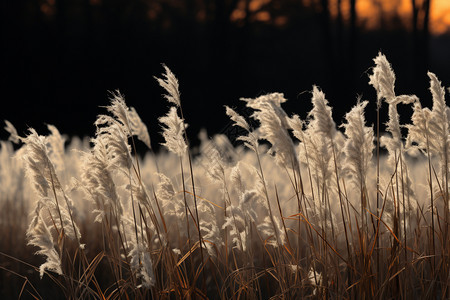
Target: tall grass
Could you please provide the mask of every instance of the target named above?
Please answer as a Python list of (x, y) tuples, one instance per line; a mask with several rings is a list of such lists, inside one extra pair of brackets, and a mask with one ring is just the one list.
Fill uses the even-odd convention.
[[(444, 299), (450, 297), (449, 177), (450, 133), (450, 109), (445, 102), (445, 90), (435, 74), (429, 73), (433, 108), (423, 108), (417, 96), (395, 94), (395, 74), (385, 56), (380, 53), (375, 59), (369, 82), (377, 92), (377, 118), (376, 131), (365, 122), (366, 100), (359, 99), (339, 127), (334, 121), (331, 108), (324, 92), (314, 85), (311, 93), (312, 109), (304, 121), (297, 115), (289, 116), (281, 106), (287, 101), (281, 93), (268, 94), (254, 99), (242, 99), (253, 114), (248, 117), (226, 106), (226, 112), (239, 135), (222, 134), (210, 139), (202, 138), (199, 155), (193, 155), (187, 135), (178, 81), (168, 67), (157, 81), (163, 88), (170, 107), (168, 113), (159, 119), (167, 151), (153, 152), (149, 133), (135, 109), (128, 107), (120, 92), (112, 92), (107, 114), (97, 117), (95, 136), (89, 140), (73, 139), (68, 147), (64, 147), (65, 140), (54, 126), (49, 126), (49, 135), (43, 136), (32, 129), (22, 138), (8, 121), (5, 128), (11, 135), (10, 140), (0, 142), (0, 225), (3, 235), (0, 251), (2, 294), (12, 298), (119, 299), (165, 299), (182, 298), (249, 299), (287, 298), (384, 299)], [(397, 108), (399, 104), (412, 106), (413, 113), (410, 124), (401, 124)], [(385, 135), (380, 134), (380, 107), (388, 105), (388, 119)], [(149, 148), (143, 159), (136, 154), (136, 144), (141, 142)], [(402, 137), (402, 128), (407, 128), (407, 135)], [(379, 154), (384, 146), (388, 155)]]

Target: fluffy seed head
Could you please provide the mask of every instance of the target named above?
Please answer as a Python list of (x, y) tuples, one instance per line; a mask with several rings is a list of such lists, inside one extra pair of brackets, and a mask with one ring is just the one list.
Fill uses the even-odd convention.
[(375, 88), (377, 92), (377, 105), (378, 109), (381, 106), (381, 102), (383, 98), (388, 102), (395, 97), (394, 86), (395, 88), (395, 75), (390, 64), (387, 59), (385, 55), (379, 52), (378, 56), (374, 59), (375, 65), (373, 69), (373, 74), (369, 76), (369, 84)]
[(322, 134), (329, 138), (333, 138), (336, 131), (336, 127), (335, 123), (332, 118), (332, 108), (328, 105), (328, 101), (325, 97), (325, 95), (317, 86), (313, 86), (312, 99), (313, 109), (309, 112), (308, 117), (312, 118), (308, 126), (310, 128), (314, 128), (314, 131), (319, 134)]
[(163, 64), (164, 70), (165, 68), (165, 73), (163, 74), (163, 78), (159, 78), (155, 77), (156, 81), (157, 80), (161, 87), (162, 87), (166, 90), (167, 94), (163, 95), (169, 102), (174, 104), (178, 107), (180, 107), (180, 99), (179, 84), (177, 79), (175, 76), (167, 66)]
[(5, 125), (4, 129), (10, 134), (10, 137), (8, 138), (11, 142), (16, 143), (16, 144), (20, 142), (20, 138), (15, 127), (14, 127), (12, 123), (7, 120), (5, 120), (6, 127)]
[(183, 137), (184, 131), (185, 126), (182, 119), (178, 116), (176, 107), (171, 107), (169, 111), (166, 116), (159, 118), (159, 122), (163, 124), (163, 132), (162, 134), (166, 142), (161, 144), (168, 148), (168, 150), (180, 156), (184, 155), (187, 150), (187, 145)]

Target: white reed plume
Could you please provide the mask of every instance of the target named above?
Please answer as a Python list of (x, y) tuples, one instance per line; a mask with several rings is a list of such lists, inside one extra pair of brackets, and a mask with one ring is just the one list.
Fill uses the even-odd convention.
[(25, 160), (27, 174), (32, 181), (34, 187), (40, 198), (41, 197), (47, 197), (53, 188), (56, 190), (62, 188), (56, 175), (55, 169), (48, 156), (47, 142), (45, 136), (39, 136), (34, 129), (30, 129), (30, 134), (26, 137), (24, 141), (26, 145), (26, 152), (24, 155), (24, 162)]
[(302, 135), (302, 143), (304, 147), (300, 147), (299, 155), (302, 161), (307, 163), (312, 168), (310, 168), (318, 185), (322, 185), (329, 180), (332, 174), (332, 155), (331, 146), (332, 148), (331, 140), (325, 135), (318, 133), (313, 123), (309, 123), (307, 128)]
[(251, 222), (257, 222), (258, 220), (258, 215), (260, 215), (258, 212), (257, 208), (261, 206), (265, 208), (266, 208), (266, 203), (260, 195), (260, 193), (255, 190), (247, 190), (239, 196), (239, 207), (245, 214)]
[(180, 223), (185, 214), (185, 206), (182, 198), (178, 197), (172, 182), (167, 176), (161, 173), (157, 173), (160, 179), (156, 191), (156, 195), (158, 199), (161, 203), (162, 208), (165, 216), (172, 216), (176, 218)]
[(248, 247), (249, 237), (248, 239), (249, 231), (249, 225), (248, 221), (245, 216), (245, 213), (240, 206), (231, 205), (227, 207), (227, 217), (222, 225), (222, 229), (229, 228), (228, 234), (230, 235), (233, 247), (244, 252), (248, 251)]
[(266, 240), (268, 244), (274, 247), (281, 247), (286, 244), (286, 235), (283, 226), (282, 222), (278, 216), (274, 215), (273, 218), (266, 216), (262, 222), (257, 226), (258, 231), (261, 233), (262, 237)]
[(128, 255), (131, 259), (130, 262), (130, 266), (133, 271), (136, 272), (136, 277), (141, 280), (141, 284), (136, 287), (139, 288), (143, 287), (148, 289), (155, 285), (156, 281), (153, 269), (153, 264), (150, 255), (150, 250), (147, 246), (142, 236), (139, 236), (138, 242), (133, 232), (134, 228), (132, 222), (134, 221), (130, 220), (129, 229), (130, 234), (128, 234), (130, 241), (130, 250)]
[(235, 124), (234, 125), (238, 126), (244, 129), (248, 132), (252, 131), (251, 130), (249, 125), (245, 118), (240, 115), (235, 111), (229, 107), (227, 106), (225, 106), (226, 110), (226, 113)]
[(387, 124), (387, 131), (391, 133), (391, 137), (385, 136), (381, 137), (381, 144), (385, 146), (388, 150), (390, 155), (390, 165), (395, 166), (396, 155), (403, 155), (403, 146), (400, 121), (396, 106), (401, 103), (406, 104), (413, 103), (419, 99), (413, 95), (404, 95), (396, 96), (394, 91), (395, 85), (395, 75), (390, 64), (383, 54), (379, 53), (377, 57), (374, 60), (376, 65), (373, 69), (373, 74), (369, 76), (369, 83), (377, 90), (377, 103), (378, 109), (381, 105), (381, 100), (384, 99), (389, 105), (389, 120)]
[(305, 149), (300, 148), (301, 157), (307, 160), (308, 164), (312, 162), (312, 170), (315, 174), (318, 181), (321, 185), (326, 183), (333, 171), (341, 172), (341, 162), (343, 153), (335, 150), (343, 147), (345, 140), (342, 133), (336, 129), (336, 125), (332, 117), (332, 109), (329, 105), (324, 93), (317, 87), (313, 85), (312, 97), (311, 101), (313, 105), (312, 109), (308, 114), (308, 123), (305, 131), (301, 130), (302, 125), (300, 120), (293, 119), (289, 120), (291, 128), (295, 126), (294, 134), (298, 136), (305, 145)]
[(328, 101), (325, 97), (325, 95), (317, 86), (313, 86), (312, 97), (311, 101), (313, 105), (312, 110), (307, 114), (310, 119), (307, 129), (315, 131), (315, 133), (324, 135), (331, 140), (333, 139), (337, 132), (336, 125), (332, 117), (332, 108), (328, 105)]
[(203, 154), (207, 156), (208, 162), (207, 166), (206, 167), (206, 171), (208, 176), (212, 181), (217, 182), (225, 186), (225, 164), (223, 160), (221, 155), (214, 145), (212, 145), (212, 146), (208, 148), (207, 153)]
[(63, 137), (55, 126), (48, 124), (50, 125), (46, 125), (51, 133), (47, 138), (47, 144), (50, 158), (55, 167), (60, 179), (61, 179), (64, 184), (66, 181), (65, 149), (66, 138)]
[(377, 103), (378, 109), (381, 105), (381, 100), (384, 99), (389, 105), (389, 120), (387, 124), (387, 130), (391, 133), (392, 137), (390, 138), (382, 137), (382, 141), (386, 146), (391, 154), (392, 154), (396, 151), (400, 150), (402, 137), (401, 132), (398, 112), (397, 111), (397, 104), (403, 103), (404, 104), (408, 104), (418, 100), (416, 96), (412, 96), (404, 95), (396, 96), (394, 91), (395, 85), (395, 74), (390, 64), (384, 55), (380, 52), (374, 60), (375, 66), (373, 69), (373, 74), (369, 76), (369, 83), (376, 89), (377, 95)]
[(166, 147), (168, 150), (181, 157), (185, 154), (187, 150), (187, 146), (186, 142), (184, 138), (184, 130), (187, 125), (182, 124), (185, 121), (178, 116), (176, 107), (171, 107), (169, 111), (166, 116), (159, 118), (159, 122), (166, 126), (162, 126), (163, 130), (162, 134), (166, 142), (161, 144)]
[(147, 126), (143, 123), (140, 117), (136, 111), (133, 107), (129, 108), (126, 104), (123, 95), (117, 90), (111, 93), (110, 105), (106, 107), (109, 112), (113, 115), (113, 117), (106, 115), (99, 115), (95, 123), (96, 127), (102, 126), (106, 126), (106, 127), (114, 125), (120, 128), (123, 132), (126, 137), (136, 136), (140, 140), (145, 143), (151, 150), (150, 136), (148, 132)]
[(217, 250), (221, 248), (224, 243), (223, 242), (220, 229), (218, 225), (215, 208), (216, 207), (207, 201), (200, 201), (198, 207), (199, 213), (201, 213), (202, 217), (200, 220), (200, 227), (202, 235), (203, 243), (200, 245), (207, 250), (208, 254), (212, 257), (217, 257)]
[(156, 194), (157, 197), (165, 202), (171, 202), (172, 199), (175, 195), (175, 190), (173, 186), (172, 181), (165, 175), (161, 173), (157, 173), (157, 174), (160, 178), (159, 182), (157, 187)]
[[(142, 246), (136, 245), (130, 252), (131, 259), (130, 264), (132, 269), (137, 272), (138, 276), (141, 280), (141, 285), (138, 285), (137, 288), (143, 287), (148, 289), (156, 284), (155, 276), (153, 270), (153, 264), (151, 260), (150, 253), (146, 249), (142, 249)], [(140, 265), (139, 263), (140, 260)]]
[(450, 146), (449, 135), (450, 109), (445, 102), (445, 91), (437, 77), (429, 71), (428, 75), (430, 78), (430, 88), (433, 98), (433, 105), (432, 110), (422, 107), (420, 101), (416, 100), (413, 107), (412, 124), (407, 126), (408, 132), (406, 146), (413, 152), (419, 150), (425, 153), (429, 152), (430, 155), (440, 157), (441, 161), (442, 172), (445, 172), (445, 163), (448, 159)]
[(9, 140), (14, 143), (19, 143), (21, 139), (17, 132), (16, 128), (14, 127), (12, 123), (7, 120), (4, 120), (4, 121), (6, 125), (4, 128), (10, 135), (8, 139)]
[(377, 92), (377, 107), (380, 108), (383, 99), (388, 102), (395, 98), (395, 94), (394, 90), (395, 84), (395, 75), (390, 64), (384, 54), (383, 55), (380, 51), (377, 56), (374, 60), (376, 66), (373, 69), (373, 74), (369, 76), (370, 81), (369, 82), (375, 89)]
[(120, 124), (128, 128), (130, 128), (128, 116), (128, 107), (126, 106), (124, 98), (120, 91), (117, 90), (113, 92), (110, 92), (111, 95), (110, 100), (110, 105), (105, 108), (114, 116), (114, 117)]
[[(126, 168), (128, 171), (132, 165), (131, 149), (128, 143), (128, 139), (118, 122), (112, 122), (109, 126), (105, 127), (98, 127), (96, 135), (97, 135), (96, 139), (105, 146), (107, 155), (109, 161), (109, 165), (114, 166), (118, 168)], [(95, 125), (100, 125), (97, 121)]]
[[(267, 98), (266, 102), (261, 101), (252, 107), (257, 109), (252, 116), (260, 122), (260, 138), (268, 141), (272, 144), (270, 152), (275, 154), (275, 160), (280, 166), (291, 169), (295, 171), (299, 170), (299, 167), (294, 145), (287, 131), (287, 118), (285, 112), (279, 107), (275, 110), (276, 105), (271, 105), (272, 101), (269, 100), (273, 98)], [(252, 102), (248, 102), (249, 105)]]
[[(27, 237), (31, 244), (42, 248), (37, 254), (43, 254), (47, 256), (47, 262), (41, 268), (41, 277), (45, 269), (54, 270), (58, 272), (61, 270), (60, 263), (60, 257), (55, 252), (51, 233), (47, 226), (46, 221), (42, 215), (44, 207), (48, 215), (48, 221), (52, 223), (58, 234), (58, 244), (64, 236), (66, 236), (79, 242), (81, 237), (80, 232), (72, 217), (72, 212), (74, 208), (72, 202), (66, 195), (56, 174), (54, 166), (49, 157), (46, 137), (38, 135), (34, 129), (30, 129), (30, 133), (24, 140), (26, 146), (26, 150), (23, 158), (25, 162), (26, 172), (32, 183), (38, 197), (36, 204), (34, 217), (27, 232)], [(67, 206), (62, 205), (62, 198)], [(83, 246), (79, 243), (80, 247)]]
[[(230, 227), (229, 233), (232, 238), (232, 242), (236, 248), (245, 252), (247, 251), (252, 238), (249, 236), (252, 224), (258, 225), (259, 217), (260, 215), (258, 211), (258, 207), (264, 207), (265, 213), (267, 213), (267, 204), (256, 190), (247, 190), (240, 194), (238, 205), (231, 205), (227, 207), (227, 216), (222, 228)], [(271, 224), (265, 224), (268, 228)]]
[(362, 101), (352, 108), (345, 116), (347, 123), (342, 125), (345, 129), (345, 133), (348, 138), (345, 143), (344, 150), (346, 157), (346, 165), (348, 170), (353, 178), (355, 183), (363, 193), (366, 185), (366, 178), (369, 172), (369, 168), (373, 154), (374, 146), (374, 135), (372, 127), (366, 127), (365, 124), (364, 110), (368, 103), (368, 101)]
[(140, 117), (136, 111), (134, 107), (130, 107), (130, 110), (128, 111), (128, 115), (130, 123), (132, 133), (137, 136), (137, 138), (143, 142), (150, 150), (151, 148), (151, 142), (149, 133), (147, 127), (142, 121)]
[(111, 162), (108, 157), (108, 152), (105, 145), (101, 139), (93, 139), (94, 146), (90, 153), (84, 153), (82, 160), (82, 169), (81, 180), (83, 189), (96, 206), (96, 209), (92, 212), (96, 214), (95, 221), (98, 222), (102, 222), (105, 215), (111, 207), (116, 215), (119, 219), (123, 212), (121, 201), (118, 194), (116, 185), (113, 179), (111, 172), (112, 169)]
[(232, 187), (236, 192), (236, 193), (240, 194), (244, 192), (244, 182), (240, 168), (242, 163), (240, 161), (231, 169), (230, 176), (230, 182)]
[(428, 72), (428, 75), (430, 79), (430, 89), (433, 99), (433, 105), (430, 117), (429, 126), (429, 130), (432, 134), (431, 137), (430, 150), (435, 154), (439, 154), (441, 159), (441, 169), (442, 179), (448, 173), (450, 149), (450, 109), (445, 102), (445, 90), (435, 74)]
[(55, 272), (60, 275), (63, 274), (61, 266), (61, 260), (54, 246), (53, 238), (49, 228), (47, 227), (46, 223), (41, 215), (41, 209), (42, 207), (40, 203), (35, 210), (35, 214), (30, 224), (26, 233), (28, 241), (28, 245), (30, 245), (41, 248), (35, 254), (46, 256), (46, 262), (41, 265), (39, 269), (40, 271), (41, 280), (46, 270)]
[(288, 128), (287, 121), (288, 116), (282, 108), (281, 109), (281, 104), (286, 102), (287, 100), (282, 93), (268, 93), (270, 94), (263, 95), (256, 98), (242, 98), (239, 100), (246, 102), (246, 106), (254, 109), (255, 110), (262, 110), (264, 106), (270, 106), (278, 117), (284, 128)]
[(418, 150), (426, 154), (429, 149), (435, 147), (433, 144), (434, 140), (430, 138), (432, 133), (429, 130), (429, 123), (431, 119), (431, 110), (427, 108), (423, 108), (420, 101), (415, 101), (413, 105), (413, 113), (411, 117), (412, 124), (405, 125), (408, 130), (408, 134), (406, 140), (405, 147), (410, 155), (418, 156)]
[[(25, 162), (26, 172), (32, 183), (34, 188), (38, 195), (39, 202), (48, 207), (58, 231), (64, 230), (64, 234), (73, 239), (80, 238), (80, 233), (78, 228), (70, 216), (70, 212), (74, 209), (69, 198), (66, 195), (61, 185), (52, 162), (49, 157), (48, 145), (47, 138), (43, 136), (39, 136), (34, 129), (30, 129), (30, 134), (24, 140), (26, 146), (26, 150), (23, 158)], [(62, 205), (62, 199), (64, 199), (68, 208)]]
[(287, 119), (289, 126), (289, 127), (292, 131), (294, 135), (299, 141), (303, 142), (304, 140), (304, 134), (303, 129), (305, 124), (304, 121), (302, 121), (298, 115), (293, 115), (292, 117)]
[(24, 180), (24, 173), (23, 162), (21, 153), (25, 150), (23, 147), (15, 151), (12, 142), (6, 141), (0, 141), (0, 196), (0, 202), (6, 200), (13, 200), (15, 205), (21, 206), (25, 200), (23, 197), (26, 193), (26, 186)]
[(231, 119), (234, 123), (233, 126), (237, 126), (243, 128), (246, 132), (247, 130), (248, 134), (244, 136), (240, 136), (236, 139), (243, 141), (245, 146), (252, 150), (252, 151), (257, 152), (258, 146), (258, 140), (255, 134), (251, 129), (245, 118), (240, 115), (228, 106), (224, 106), (226, 107), (226, 113)]
[(168, 102), (175, 104), (178, 108), (181, 105), (180, 100), (179, 84), (177, 79), (175, 76), (167, 66), (163, 64), (163, 66), (165, 70), (165, 74), (163, 74), (163, 78), (161, 78), (153, 77), (157, 80), (161, 87), (163, 87), (167, 92), (168, 93), (163, 96), (168, 100)]

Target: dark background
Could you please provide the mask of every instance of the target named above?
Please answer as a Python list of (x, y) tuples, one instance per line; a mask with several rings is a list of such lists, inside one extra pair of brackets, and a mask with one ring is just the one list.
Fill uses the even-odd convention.
[[(25, 134), (28, 127), (33, 127), (43, 134), (48, 133), (44, 124), (54, 124), (63, 133), (73, 136), (93, 135), (96, 116), (106, 111), (102, 106), (109, 104), (107, 91), (118, 89), (124, 94), (127, 104), (135, 107), (148, 126), (154, 147), (161, 142), (160, 129), (157, 118), (166, 113), (168, 104), (161, 96), (163, 91), (152, 76), (159, 76), (163, 70), (161, 63), (167, 64), (179, 79), (183, 106), (191, 140), (195, 144), (199, 128), (207, 128), (209, 135), (221, 132), (229, 122), (223, 105), (229, 105), (243, 111), (239, 97), (254, 97), (271, 92), (283, 92), (289, 100), (284, 107), (289, 114), (296, 113), (304, 118), (311, 107), (309, 91), (314, 83), (324, 90), (332, 107), (337, 124), (341, 123), (344, 115), (356, 101), (357, 95), (372, 101), (367, 110), (367, 119), (372, 124), (375, 119), (375, 91), (368, 84), (368, 75), (379, 50), (385, 53), (397, 75), (396, 93), (418, 94), (425, 106), (431, 105), (426, 70), (434, 71), (447, 87), (450, 82), (450, 34), (433, 35), (430, 31), (430, 6), (440, 0), (418, 0), (408, 19), (392, 12), (387, 18), (381, 11), (374, 11), (373, 17), (380, 21), (376, 27), (367, 26), (367, 21), (358, 16), (357, 0), (282, 0), (262, 1), (259, 6), (256, 0), (123, 0), (2, 0), (1, 15), (1, 53), (0, 120), (8, 119), (16, 126), (20, 134)], [(0, 137), (4, 139), (8, 135), (2, 130)], [(385, 106), (382, 113), (388, 114)]]

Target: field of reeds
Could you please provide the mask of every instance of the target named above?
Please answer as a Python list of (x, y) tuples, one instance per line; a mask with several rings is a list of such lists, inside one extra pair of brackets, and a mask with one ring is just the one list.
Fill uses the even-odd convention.
[[(369, 73), (369, 82), (376, 90), (377, 123), (372, 126), (365, 124), (365, 109), (368, 102), (360, 99), (346, 115), (344, 124), (336, 124), (324, 93), (315, 85), (311, 92), (312, 109), (304, 121), (296, 114), (290, 115), (281, 108), (286, 99), (278, 92), (252, 99), (242, 99), (246, 105), (245, 115), (227, 106), (225, 112), (230, 118), (229, 130), (210, 139), (203, 135), (199, 153), (193, 153), (186, 135), (188, 116), (183, 115), (178, 82), (174, 74), (165, 65), (163, 76), (157, 78), (169, 106), (167, 114), (159, 119), (164, 140), (162, 151), (152, 151), (149, 132), (134, 108), (127, 106), (120, 92), (112, 92), (109, 107), (95, 121), (96, 134), (93, 138), (82, 140), (73, 137), (68, 144), (55, 126), (48, 125), (49, 133), (45, 136), (30, 128), (27, 136), (20, 136), (10, 122), (5, 122), (10, 138), (0, 144), (0, 294), (11, 299), (273, 299), (448, 299), (450, 295), (449, 179), (450, 163), (450, 109), (445, 102), (445, 89), (435, 74), (428, 72), (433, 108), (422, 107), (416, 95), (395, 95), (395, 74), (385, 56), (380, 53), (374, 60), (375, 65)], [(401, 124), (397, 106), (411, 105), (413, 113), (409, 123)], [(382, 106), (388, 106), (388, 122), (381, 125), (379, 113)], [(148, 151), (143, 157), (136, 154), (137, 145), (146, 145)]]

